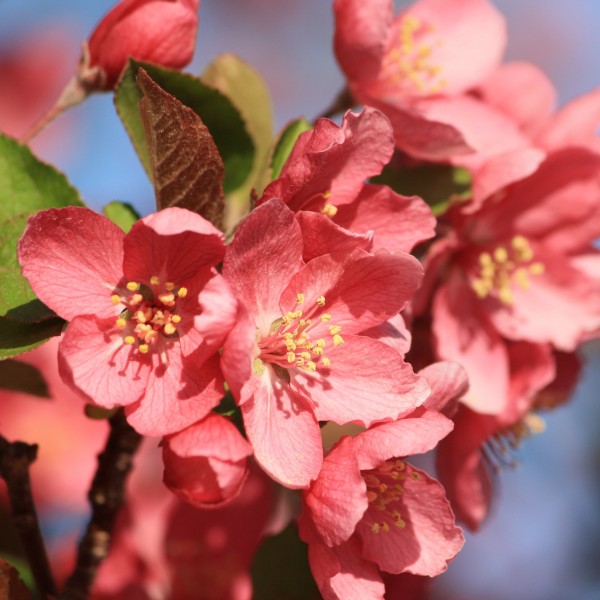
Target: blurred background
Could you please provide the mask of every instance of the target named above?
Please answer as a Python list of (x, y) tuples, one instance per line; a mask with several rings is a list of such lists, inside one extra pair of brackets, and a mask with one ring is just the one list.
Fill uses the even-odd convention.
[[(586, 367), (570, 404), (547, 416), (547, 432), (527, 441), (519, 455), (520, 466), (500, 475), (500, 492), (493, 515), (478, 535), (469, 535), (466, 546), (445, 575), (437, 579), (434, 594), (435, 599), (474, 600), (599, 600), (600, 592), (600, 343), (585, 347)], [(344, 84), (332, 52), (333, 22), (329, 0), (202, 0), (196, 58), (187, 71), (198, 73), (221, 52), (235, 52), (256, 68), (264, 76), (272, 96), (276, 129), (302, 114), (310, 119), (324, 111)], [(81, 44), (114, 0), (52, 0), (3, 0), (0, 4), (0, 129), (18, 137), (49, 107), (78, 64)], [(33, 144), (37, 155), (64, 171), (91, 208), (99, 209), (114, 198), (132, 203), (143, 215), (153, 210), (153, 193), (113, 108), (111, 95), (97, 95), (54, 122)], [(495, 5), (506, 15), (510, 37), (505, 60), (528, 60), (543, 68), (558, 89), (561, 104), (600, 85), (598, 41), (600, 34), (600, 1), (496, 0)]]

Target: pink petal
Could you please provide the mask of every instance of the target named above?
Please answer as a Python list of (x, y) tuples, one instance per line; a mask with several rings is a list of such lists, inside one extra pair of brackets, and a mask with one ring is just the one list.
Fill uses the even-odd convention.
[(399, 314), (387, 321), (375, 327), (370, 328), (360, 333), (361, 336), (365, 336), (382, 342), (398, 351), (403, 358), (410, 350), (412, 338), (411, 333), (407, 327), (403, 317)]
[(354, 233), (337, 225), (329, 218), (316, 212), (300, 211), (295, 214), (302, 230), (304, 244), (303, 259), (307, 262), (318, 256), (334, 252), (341, 253), (350, 253), (353, 249), (358, 248), (369, 252), (373, 245), (373, 232)]
[(433, 237), (436, 221), (430, 209), (422, 199), (416, 196), (410, 197), (401, 196), (386, 186), (372, 185), (365, 185), (355, 201), (350, 204), (340, 206), (333, 220), (343, 227), (357, 233), (375, 232), (374, 243), (374, 249), (386, 249), (392, 252), (410, 252), (416, 244)]
[[(446, 570), (448, 561), (456, 555), (464, 543), (464, 538), (460, 528), (456, 527), (454, 515), (447, 500), (442, 486), (423, 472), (406, 465), (407, 474), (411, 475), (403, 483), (404, 492), (395, 506), (406, 524), (404, 528), (391, 527), (389, 532), (372, 533), (371, 527), (378, 518), (378, 511), (370, 508), (356, 529), (363, 542), (363, 557), (374, 562), (383, 570), (390, 573), (398, 573), (407, 572), (420, 575), (435, 576)], [(413, 473), (419, 478), (412, 478)]]
[[(295, 308), (297, 294), (301, 293), (305, 295), (304, 307), (314, 306), (319, 296), (325, 296), (325, 305), (322, 311), (333, 315), (329, 325), (340, 325), (344, 333), (352, 334), (380, 324), (396, 314), (402, 309), (419, 285), (422, 275), (422, 267), (418, 260), (408, 254), (402, 253), (393, 255), (382, 251), (375, 255), (368, 254), (360, 250), (356, 250), (349, 255), (340, 256), (339, 254), (320, 256), (311, 261), (291, 279), (281, 298), (281, 309), (284, 313)], [(326, 331), (326, 326), (318, 326), (313, 330), (317, 337), (319, 327)]]
[(357, 455), (351, 438), (343, 438), (326, 457), (318, 477), (304, 495), (305, 507), (317, 532), (328, 546), (338, 545), (348, 540), (353, 533), (368, 506), (366, 484), (360, 473)]
[(434, 299), (433, 308), (433, 331), (436, 342), (436, 351), (441, 359), (456, 361), (464, 367), (468, 376), (470, 387), (469, 392), (462, 400), (467, 406), (484, 414), (498, 414), (504, 409), (507, 401), (509, 375), (506, 345), (497, 332), (490, 324), (482, 309), (480, 302), (467, 287), (468, 283), (460, 280), (458, 274), (445, 285), (439, 288)]
[(388, 419), (395, 419), (421, 405), (429, 394), (429, 387), (424, 379), (414, 374), (411, 368), (393, 348), (383, 343), (366, 337), (346, 335), (342, 345), (326, 349), (326, 355), (332, 363), (329, 369), (312, 373), (294, 368), (291, 385), (295, 391), (313, 402), (318, 420), (331, 420), (339, 424), (355, 422), (368, 427), (373, 422)]
[(270, 367), (266, 367), (263, 377), (253, 377), (254, 394), (252, 399), (241, 405), (247, 436), (254, 450), (256, 460), (271, 477), (286, 487), (295, 488), (309, 487), (310, 481), (316, 478), (322, 463), (322, 446), (319, 426), (307, 401), (292, 390), (289, 385), (277, 377)]
[(208, 270), (223, 259), (225, 248), (223, 234), (204, 218), (188, 210), (174, 207), (152, 214), (137, 222), (126, 237), (124, 242), (125, 254), (123, 269), (128, 281), (149, 282), (152, 276), (158, 276), (161, 281), (171, 281), (179, 285), (195, 277), (200, 272)]
[(151, 363), (149, 359), (132, 350), (131, 346), (124, 344), (121, 330), (117, 329), (113, 319), (101, 321), (91, 316), (82, 316), (73, 318), (64, 334), (59, 347), (59, 372), (64, 381), (94, 404), (107, 408), (131, 404), (140, 399), (147, 387), (151, 369)]
[(23, 272), (38, 297), (64, 319), (70, 320), (79, 315), (92, 314), (101, 318), (116, 317), (121, 310), (111, 302), (111, 296), (122, 277), (123, 240), (125, 233), (106, 218), (82, 206), (41, 211), (29, 219), (27, 227), (19, 243), (18, 253)]
[(425, 453), (430, 450), (453, 429), (453, 422), (440, 414), (433, 411), (416, 411), (415, 416), (411, 415), (393, 422), (385, 423), (371, 427), (354, 438), (354, 450), (358, 457), (360, 470), (366, 470), (375, 468), (391, 458)]
[(431, 388), (431, 394), (424, 403), (425, 407), (430, 410), (435, 410), (449, 416), (453, 415), (458, 407), (458, 402), (467, 392), (469, 388), (469, 383), (467, 374), (465, 370), (460, 364), (448, 361), (434, 363), (419, 371), (420, 375), (425, 376)]
[(313, 130), (304, 133), (299, 147), (293, 151), (283, 168), (280, 177), (266, 188), (262, 199), (280, 198), (293, 210), (320, 210), (327, 202), (337, 206), (352, 202), (369, 177), (379, 174), (391, 157), (394, 148), (393, 131), (387, 118), (378, 110), (368, 107), (357, 114), (347, 110), (340, 128), (326, 119), (318, 120)]
[(385, 49), (389, 31), (393, 18), (393, 0), (372, 0), (367, 3), (362, 0), (334, 0), (334, 11), (336, 23), (334, 46), (337, 59), (341, 67), (353, 86), (363, 86), (367, 85), (376, 78)]
[(354, 538), (342, 545), (330, 548), (320, 543), (310, 543), (309, 548), (309, 561), (312, 573), (324, 600), (383, 600), (385, 589), (379, 571), (374, 564), (362, 558), (359, 543)]
[(252, 319), (261, 316), (259, 327), (270, 327), (272, 321), (281, 316), (279, 309), (279, 298), (293, 274), (301, 267), (303, 242), (300, 228), (291, 211), (279, 200), (272, 200), (253, 210), (238, 227), (234, 239), (228, 248), (223, 267), (223, 274), (238, 298), (242, 299)]
[(218, 355), (213, 355), (207, 359), (201, 351), (185, 357), (181, 353), (180, 348), (176, 342), (168, 349), (167, 366), (163, 365), (158, 357), (154, 357), (154, 368), (149, 380), (145, 395), (136, 403), (127, 407), (126, 414), (128, 422), (142, 435), (164, 435), (179, 431), (204, 417), (218, 404), (224, 393), (223, 381), (218, 362)]
[(477, 94), (487, 103), (498, 109), (515, 121), (524, 132), (531, 137), (537, 134), (550, 118), (556, 104), (556, 91), (552, 83), (543, 71), (533, 64), (524, 62), (513, 62), (502, 65), (481, 85), (477, 89)]

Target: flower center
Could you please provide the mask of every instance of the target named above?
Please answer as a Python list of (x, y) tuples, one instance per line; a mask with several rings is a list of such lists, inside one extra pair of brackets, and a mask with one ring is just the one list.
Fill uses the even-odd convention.
[(385, 56), (382, 62), (382, 74), (384, 79), (395, 87), (399, 85), (408, 83), (419, 92), (431, 94), (440, 93), (447, 85), (447, 81), (441, 77), (441, 67), (430, 61), (434, 46), (439, 46), (442, 42), (438, 40), (435, 44), (419, 42), (418, 38), (430, 35), (434, 30), (432, 25), (424, 23), (419, 19), (410, 14), (399, 19), (395, 26), (396, 31), (392, 38), (392, 46)]
[(322, 296), (318, 298), (313, 306), (304, 311), (300, 309), (305, 300), (304, 294), (297, 294), (297, 309), (289, 312), (272, 323), (269, 333), (266, 337), (259, 337), (258, 344), (260, 351), (259, 360), (286, 368), (297, 367), (307, 371), (315, 371), (319, 368), (329, 369), (331, 362), (324, 354), (327, 344), (337, 346), (345, 343), (341, 335), (341, 327), (334, 325), (328, 325), (328, 335), (330, 339), (322, 338), (313, 339), (310, 334), (331, 320), (331, 315), (322, 311), (327, 300)]
[(404, 529), (406, 524), (398, 509), (398, 504), (405, 489), (400, 482), (409, 479), (417, 480), (421, 476), (411, 466), (399, 459), (387, 461), (375, 469), (363, 472), (361, 474), (367, 486), (367, 496), (370, 508), (378, 512), (378, 519), (371, 525), (371, 532), (377, 534), (381, 532), (388, 533), (392, 527)]
[(534, 253), (528, 240), (524, 236), (518, 235), (511, 239), (509, 244), (505, 246), (501, 245), (496, 247), (492, 252), (482, 252), (478, 258), (478, 275), (471, 280), (471, 286), (479, 298), (484, 298), (493, 294), (502, 302), (510, 305), (514, 300), (512, 288), (513, 281), (522, 289), (526, 290), (531, 286), (530, 276), (538, 276), (544, 273), (545, 265), (540, 262), (533, 262)]
[(111, 297), (113, 304), (121, 304), (125, 307), (116, 321), (116, 326), (122, 330), (123, 342), (137, 349), (140, 353), (145, 354), (158, 346), (159, 342), (177, 337), (178, 333), (177, 327), (181, 320), (181, 315), (177, 313), (177, 301), (187, 295), (187, 287), (178, 287), (172, 282), (161, 283), (158, 276), (152, 276), (149, 285), (132, 282), (126, 284), (126, 289), (119, 293), (115, 292)]

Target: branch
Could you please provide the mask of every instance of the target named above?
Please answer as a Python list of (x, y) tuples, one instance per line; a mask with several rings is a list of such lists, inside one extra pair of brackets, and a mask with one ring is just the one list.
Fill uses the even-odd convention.
[(18, 441), (11, 443), (0, 435), (0, 475), (6, 482), (11, 505), (12, 518), (25, 551), (40, 597), (45, 598), (56, 595), (56, 588), (48, 561), (32, 495), (29, 473), (29, 466), (36, 460), (38, 447)]
[(92, 515), (85, 534), (79, 546), (76, 568), (66, 584), (62, 600), (85, 600), (89, 595), (98, 567), (108, 554), (114, 525), (117, 515), (124, 502), (126, 478), (132, 467), (132, 458), (137, 450), (142, 438), (126, 421), (122, 409), (110, 418), (110, 433), (104, 450), (98, 457), (98, 468), (88, 495), (92, 508)]

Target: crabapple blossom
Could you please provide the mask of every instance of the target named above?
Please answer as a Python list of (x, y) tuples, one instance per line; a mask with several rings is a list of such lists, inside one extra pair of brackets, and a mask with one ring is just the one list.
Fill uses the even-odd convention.
[[(336, 225), (358, 234), (375, 233), (372, 248), (408, 252), (418, 243), (434, 236), (435, 220), (428, 206), (418, 196), (408, 197), (399, 195), (386, 186), (365, 183), (366, 179), (379, 174), (391, 158), (394, 147), (392, 126), (380, 111), (367, 107), (357, 114), (349, 111), (344, 115), (341, 127), (328, 119), (318, 119), (314, 129), (301, 134), (277, 179), (266, 188), (259, 204), (276, 197), (282, 200), (294, 211), (313, 211), (330, 218)], [(340, 232), (329, 226), (330, 231), (320, 231), (319, 235), (324, 237), (339, 236)], [(318, 221), (313, 215), (303, 215), (303, 219)], [(357, 243), (356, 238), (350, 238), (349, 244)]]
[(61, 317), (70, 321), (59, 346), (59, 368), (64, 380), (90, 402), (106, 408), (125, 406), (129, 422), (142, 434), (161, 435), (178, 431), (204, 417), (223, 395), (223, 382), (216, 353), (231, 324), (235, 311), (235, 301), (213, 266), (221, 261), (225, 248), (222, 234), (205, 219), (184, 209), (171, 208), (141, 219), (127, 235), (106, 218), (85, 208), (70, 207), (39, 212), (30, 219), (19, 245), (19, 259), (25, 276), (38, 296)]
[(324, 254), (305, 263), (302, 259), (304, 242), (302, 231), (291, 210), (278, 200), (271, 200), (254, 210), (239, 227), (224, 259), (223, 274), (239, 299), (238, 321), (223, 346), (222, 369), (243, 414), (245, 429), (259, 464), (276, 480), (289, 487), (306, 487), (319, 471), (323, 459), (318, 420), (331, 420), (340, 424), (354, 422), (367, 426), (376, 421), (396, 418), (409, 412), (424, 401), (430, 391), (426, 381), (414, 374), (397, 350), (361, 332), (385, 322), (403, 308), (419, 284), (421, 271), (418, 261), (408, 254), (368, 253), (359, 249), (349, 252)]

